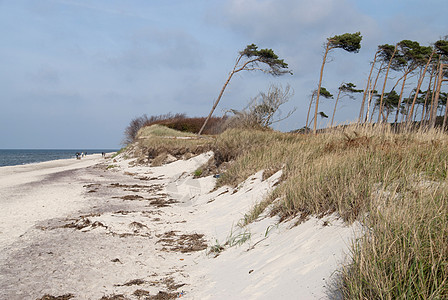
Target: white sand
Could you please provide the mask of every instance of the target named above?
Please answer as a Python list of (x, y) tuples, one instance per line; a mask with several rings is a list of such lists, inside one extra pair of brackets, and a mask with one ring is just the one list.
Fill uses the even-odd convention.
[(84, 190), (81, 185), (72, 184), (74, 171), (88, 167), (98, 163), (101, 159), (101, 154), (87, 155), (83, 160), (69, 159), (65, 159), (18, 166), (12, 166), (0, 167), (0, 251), (6, 245), (10, 243), (39, 221), (51, 218), (63, 216), (75, 211), (80, 207), (82, 207), (85, 200), (81, 195)]
[[(254, 204), (262, 200), (281, 176), (280, 172), (263, 181), (261, 172), (253, 175), (237, 188), (224, 187), (214, 190), (215, 178), (211, 177), (193, 179), (191, 174), (213, 154), (206, 153), (186, 161), (177, 161), (161, 167), (129, 167), (129, 161), (123, 160), (116, 162), (106, 161), (99, 156), (91, 155), (82, 160), (62, 160), (31, 165), (0, 168), (0, 202), (1, 206), (0, 233), (0, 299), (37, 299), (46, 294), (57, 296), (70, 293), (77, 299), (99, 299), (103, 296), (124, 294), (128, 299), (144, 299), (144, 292), (155, 295), (160, 291), (175, 293), (184, 292), (181, 298), (190, 299), (336, 299), (337, 295), (329, 293), (331, 285), (350, 245), (356, 226), (348, 227), (333, 216), (322, 219), (313, 218), (293, 228), (294, 220), (278, 224), (277, 219), (263, 215), (255, 222), (244, 228), (236, 226)], [(226, 249), (217, 256), (210, 252), (211, 247), (220, 245)], [(246, 236), (248, 241), (232, 247), (225, 245), (226, 241), (237, 242)], [(107, 165), (117, 166), (106, 170)], [(140, 298), (134, 293), (140, 290)], [(323, 226), (325, 220), (330, 226)], [(196, 236), (196, 245), (192, 240)]]

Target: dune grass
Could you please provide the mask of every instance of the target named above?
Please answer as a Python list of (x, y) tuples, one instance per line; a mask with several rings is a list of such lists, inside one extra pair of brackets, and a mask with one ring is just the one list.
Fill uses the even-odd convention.
[(393, 190), (385, 196), (376, 199), (368, 217), (364, 218), (368, 230), (363, 237), (352, 244), (352, 262), (341, 270), (341, 289), (346, 299), (448, 299), (448, 191), (446, 186), (439, 186), (428, 189), (425, 182), (411, 186), (405, 193), (398, 194)]
[(156, 125), (146, 126), (141, 128), (137, 135), (137, 138), (155, 136), (159, 136), (159, 137), (163, 136), (168, 137), (196, 137), (196, 135), (192, 133), (188, 132), (180, 131), (166, 127), (167, 126), (160, 125), (154, 124)]
[(346, 299), (446, 299), (448, 295), (448, 209), (447, 192), (448, 156), (448, 137), (437, 131), (406, 132), (395, 135), (387, 125), (382, 127), (355, 126), (316, 135), (296, 135), (284, 133), (236, 130), (228, 131), (218, 137), (217, 144), (227, 148), (226, 152), (236, 160), (219, 180), (220, 185), (229, 184), (234, 186), (258, 170), (283, 169), (283, 180), (268, 198), (257, 204), (244, 218), (245, 224), (254, 220), (268, 206), (272, 207), (271, 214), (279, 215), (282, 220), (297, 216), (303, 219), (310, 215), (321, 216), (335, 212), (348, 223), (361, 220), (369, 233), (357, 240), (352, 247), (352, 263), (341, 270), (341, 287)]
[(188, 153), (193, 154), (199, 154), (211, 150), (213, 144), (215, 140), (212, 136), (202, 137), (197, 137), (197, 135), (191, 133), (178, 131), (161, 125), (152, 125), (141, 128), (137, 135), (136, 141), (134, 144), (138, 149), (136, 156), (146, 155), (153, 158), (160, 154), (170, 154), (179, 157)]
[(265, 177), (279, 170), (283, 172), (281, 181), (267, 198), (257, 204), (243, 218), (244, 225), (254, 221), (269, 206), (271, 215), (278, 215), (282, 221), (294, 217), (303, 220), (310, 216), (322, 216), (335, 213), (349, 224), (356, 221), (362, 222), (365, 233), (353, 242), (350, 262), (340, 270), (340, 287), (345, 299), (448, 299), (448, 136), (438, 131), (405, 131), (395, 134), (388, 125), (380, 126), (365, 125), (340, 128), (314, 135), (238, 129), (230, 129), (214, 138), (202, 139), (166, 139), (167, 135), (176, 136), (170, 131), (165, 131), (161, 137), (154, 128), (150, 138), (139, 140), (144, 146), (162, 149), (188, 149), (194, 153), (206, 150), (214, 150), (216, 161), (233, 161), (219, 178), (217, 184), (235, 186), (260, 170), (265, 170)]

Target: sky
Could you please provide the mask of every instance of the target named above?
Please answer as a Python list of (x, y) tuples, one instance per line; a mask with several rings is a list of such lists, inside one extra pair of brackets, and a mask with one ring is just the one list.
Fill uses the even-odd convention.
[[(323, 85), (335, 95), (341, 82), (352, 82), (362, 89), (366, 84), (371, 62), (378, 45), (387, 43), (392, 44), (404, 39), (414, 40), (426, 46), (448, 35), (448, 0), (179, 0), (0, 0), (0, 149), (120, 149), (125, 128), (133, 118), (145, 114), (149, 116), (170, 113), (185, 113), (189, 116), (206, 116), (210, 110), (234, 64), (239, 52), (253, 42), (260, 48), (270, 48), (287, 63), (293, 74), (275, 77), (259, 72), (240, 72), (233, 77), (214, 114), (219, 117), (228, 109), (242, 110), (251, 99), (261, 92), (266, 92), (271, 84), (291, 87), (295, 93), (281, 109), (283, 115), (295, 108), (294, 114), (289, 118), (274, 125), (277, 130), (288, 131), (304, 127), (311, 93), (317, 88), (325, 41), (330, 36), (360, 31), (363, 37), (359, 53), (355, 54), (336, 49), (330, 53), (329, 60), (325, 67)], [(334, 120), (339, 123), (354, 121), (358, 115), (362, 96), (354, 99), (342, 98)], [(334, 100), (321, 100), (319, 109), (331, 116)], [(328, 120), (319, 120), (320, 126), (325, 126)]]

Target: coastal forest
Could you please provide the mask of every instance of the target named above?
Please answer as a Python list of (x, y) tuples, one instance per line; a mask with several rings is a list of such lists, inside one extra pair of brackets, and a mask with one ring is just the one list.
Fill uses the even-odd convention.
[[(271, 193), (244, 215), (239, 225), (243, 227), (255, 221), (263, 213), (278, 217), (279, 222), (294, 219), (299, 224), (311, 216), (320, 217), (335, 214), (348, 224), (360, 223), (363, 235), (351, 242), (350, 262), (340, 267), (336, 285), (345, 299), (448, 299), (448, 144), (447, 125), (448, 37), (441, 39), (430, 45), (421, 45), (418, 41), (404, 40), (378, 46), (372, 53), (372, 59), (369, 66), (358, 66), (368, 69), (365, 86), (355, 86), (348, 77), (337, 86), (323, 86), (328, 56), (331, 52), (337, 65), (337, 52), (344, 51), (355, 54), (361, 49), (362, 37), (360, 32), (332, 36), (325, 39), (323, 57), (315, 87), (306, 101), (307, 117), (302, 127), (290, 132), (281, 132), (271, 129), (271, 125), (294, 115), (294, 109), (282, 117), (278, 113), (281, 106), (294, 97), (291, 86), (272, 84), (250, 101), (244, 109), (233, 109), (218, 117), (212, 115), (220, 101), (225, 101), (225, 90), (232, 80), (243, 80), (233, 76), (240, 72), (261, 72), (274, 77), (291, 75), (288, 64), (271, 49), (260, 49), (252, 43), (238, 53), (233, 67), (207, 117), (189, 117), (182, 113), (135, 117), (124, 131), (124, 151), (140, 157), (141, 163), (153, 163), (165, 154), (180, 157), (186, 153), (197, 154), (212, 150), (214, 156), (194, 173), (196, 177), (216, 175), (216, 186), (236, 186), (258, 171), (263, 170), (265, 178), (282, 169), (281, 181)], [(359, 111), (350, 121), (350, 125), (338, 125), (333, 121), (341, 102), (346, 97), (356, 99)], [(333, 111), (322, 111), (318, 106), (328, 99), (334, 99)], [(174, 132), (182, 132), (190, 138), (165, 139)], [(318, 128), (318, 119), (327, 119), (327, 126)], [(155, 134), (156, 129), (167, 128), (175, 130)]]

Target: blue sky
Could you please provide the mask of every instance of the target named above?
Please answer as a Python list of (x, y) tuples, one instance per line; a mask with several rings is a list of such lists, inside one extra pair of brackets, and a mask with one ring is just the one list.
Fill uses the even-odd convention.
[[(327, 37), (337, 34), (361, 31), (363, 36), (362, 47), (358, 55), (334, 50), (325, 69), (323, 85), (335, 94), (342, 81), (353, 82), (360, 88), (364, 87), (374, 53), (379, 44), (392, 43), (411, 38), (426, 46), (448, 34), (448, 0), (409, 1), (383, 0), (232, 0), (225, 1), (169, 0), (0, 0), (0, 89), (0, 148), (119, 148), (124, 129), (132, 118), (145, 114), (149, 116), (169, 113), (185, 113), (190, 116), (204, 116), (208, 113), (237, 57), (238, 52), (248, 44), (255, 43), (261, 48), (271, 48), (288, 63), (294, 74), (276, 77), (258, 73), (240, 73), (232, 79), (215, 113), (220, 116), (225, 109), (243, 109), (250, 99), (273, 84), (291, 85), (295, 94), (283, 109), (284, 113), (296, 106), (297, 110), (289, 119), (275, 125), (277, 129), (285, 131), (304, 127), (310, 94), (317, 86), (323, 50), (322, 46)], [(360, 98), (355, 100), (343, 99), (336, 115), (336, 122), (354, 121), (359, 113)], [(332, 110), (334, 99), (322, 102), (321, 109), (329, 115)]]

